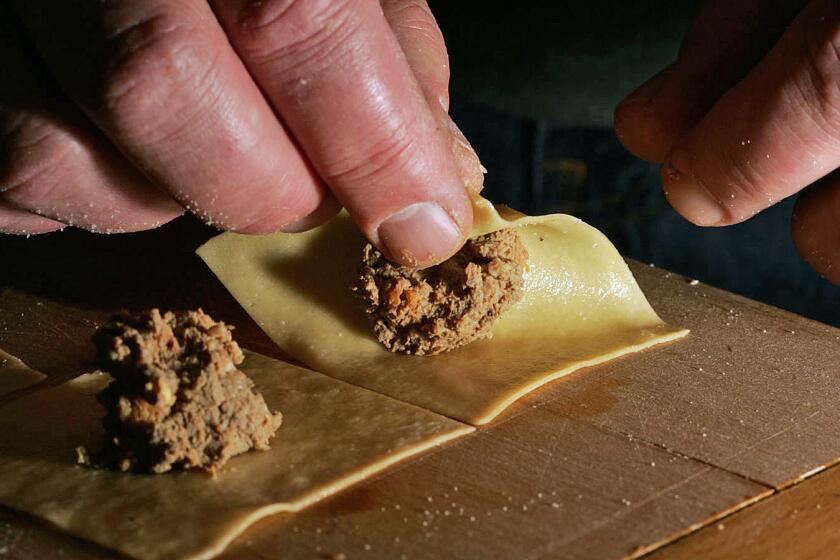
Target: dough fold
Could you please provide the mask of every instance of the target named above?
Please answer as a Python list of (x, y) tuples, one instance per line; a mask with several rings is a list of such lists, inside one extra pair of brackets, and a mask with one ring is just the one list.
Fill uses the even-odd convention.
[(545, 383), (576, 370), (685, 336), (688, 331), (666, 325), (650, 306), (621, 256), (603, 234), (576, 218), (561, 214), (530, 217), (478, 198), (474, 202), (474, 237), (508, 228), (517, 228), (529, 257), (521, 300), (506, 311), (492, 327), (493, 336), (437, 356), (409, 356), (390, 353), (375, 339), (349, 288), (357, 274), (358, 256), (365, 242), (345, 212), (320, 228), (305, 233), (258, 236), (223, 233), (198, 249), (198, 254), (257, 323), (288, 354), (317, 371), (477, 426), (488, 422), (518, 398)]

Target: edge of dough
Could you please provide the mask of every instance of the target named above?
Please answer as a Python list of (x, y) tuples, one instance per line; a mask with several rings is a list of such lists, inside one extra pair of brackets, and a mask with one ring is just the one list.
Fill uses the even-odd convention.
[(1, 397), (27, 387), (40, 383), (48, 377), (44, 374), (33, 369), (28, 366), (20, 359), (0, 349), (0, 397)]
[(510, 396), (487, 408), (475, 421), (475, 426), (482, 426), (492, 421), (515, 402), (529, 393), (549, 383), (579, 370), (599, 365), (625, 355), (635, 353), (683, 338), (691, 332), (687, 328), (670, 332), (645, 342), (608, 353), (589, 360), (582, 361), (559, 370), (548, 376), (539, 379), (529, 384), (522, 386), (517, 393)]
[(345, 211), (323, 226), (303, 233), (250, 236), (228, 232), (210, 239), (196, 251), (242, 307), (284, 352), (313, 370), (473, 425), (486, 424), (518, 398), (549, 382), (581, 368), (588, 367), (684, 337), (689, 331), (666, 324), (651, 306), (623, 258), (603, 233), (575, 217), (563, 214), (529, 216), (477, 197), (473, 202), (475, 219), (472, 237), (507, 228), (518, 228), (531, 256), (522, 300), (505, 312), (493, 326), (494, 338), (477, 341), (448, 353), (421, 358), (390, 353), (374, 338), (348, 288), (357, 264), (353, 257), (365, 242)]
[(223, 552), (234, 541), (252, 525), (262, 519), (273, 515), (285, 513), (297, 513), (327, 498), (344, 491), (356, 484), (366, 479), (379, 474), (398, 463), (419, 454), (424, 455), (433, 449), (453, 440), (459, 439), (475, 431), (475, 427), (464, 423), (461, 429), (446, 434), (442, 434), (425, 442), (426, 446), (416, 449), (407, 449), (391, 455), (381, 462), (342, 478), (336, 480), (335, 487), (325, 491), (314, 491), (292, 502), (268, 505), (254, 511), (233, 526), (229, 533), (211, 545), (213, 549), (203, 551), (194, 555), (186, 557), (182, 560), (210, 560)]

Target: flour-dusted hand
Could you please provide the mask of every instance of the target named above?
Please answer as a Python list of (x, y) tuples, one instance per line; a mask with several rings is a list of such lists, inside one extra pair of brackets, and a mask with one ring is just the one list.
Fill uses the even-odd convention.
[(834, 171), (840, 166), (840, 4), (832, 0), (766, 2), (761, 0), (713, 0), (705, 5), (689, 29), (677, 61), (625, 99), (616, 112), (616, 131), (626, 147), (640, 157), (663, 163), (662, 176), (666, 196), (679, 213), (698, 225), (719, 226), (738, 223), (814, 183), (797, 201), (791, 233), (802, 256), (827, 278), (840, 284), (840, 179)]
[(129, 231), (156, 227), (186, 210), (222, 228), (248, 233), (303, 230), (321, 224), (344, 205), (367, 237), (395, 261), (426, 266), (444, 260), (461, 247), (472, 225), (472, 212), (465, 185), (475, 188), (481, 183), (481, 168), (476, 156), (448, 116), (448, 61), (442, 37), (424, 0), (96, 0), (36, 1), (13, 0), (2, 15), (0, 120), (0, 230), (37, 233), (71, 224), (90, 230)]

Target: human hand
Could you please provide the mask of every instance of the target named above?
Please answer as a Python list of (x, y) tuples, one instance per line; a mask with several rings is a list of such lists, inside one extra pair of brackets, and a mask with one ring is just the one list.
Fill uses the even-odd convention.
[(615, 125), (618, 137), (630, 151), (641, 158), (663, 163), (662, 179), (666, 196), (675, 209), (696, 225), (724, 227), (744, 220), (814, 183), (797, 200), (792, 221), (792, 235), (799, 252), (813, 267), (834, 283), (840, 283), (840, 177), (835, 171), (840, 165), (840, 4), (832, 0), (776, 0), (712, 0), (703, 7), (687, 33), (677, 61), (631, 94), (616, 110)]
[(40, 233), (71, 225), (94, 231), (133, 231), (153, 228), (188, 210), (217, 227), (247, 233), (307, 230), (327, 220), (343, 205), (366, 236), (387, 255), (402, 264), (427, 265), (446, 259), (461, 247), (472, 225), (472, 212), (465, 184), (477, 191), (483, 179), (478, 158), (448, 116), (448, 59), (442, 36), (424, 0), (80, 0), (42, 1), (15, 0), (0, 9), (0, 182), (0, 232)]

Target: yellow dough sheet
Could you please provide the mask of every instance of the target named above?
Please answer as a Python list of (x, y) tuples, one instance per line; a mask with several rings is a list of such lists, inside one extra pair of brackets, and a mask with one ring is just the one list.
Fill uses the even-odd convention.
[(365, 315), (348, 288), (356, 277), (364, 239), (344, 212), (322, 227), (305, 233), (256, 236), (225, 233), (214, 238), (198, 249), (198, 254), (257, 323), (284, 351), (317, 371), (477, 426), (489, 422), (518, 398), (549, 381), (579, 369), (687, 335), (686, 330), (665, 325), (646, 300), (621, 256), (602, 233), (568, 214), (529, 217), (479, 199), (475, 201), (475, 236), (510, 227), (517, 227), (530, 256), (521, 301), (506, 312), (493, 327), (493, 337), (437, 356), (410, 356), (388, 352), (371, 334)]
[(78, 445), (95, 446), (101, 435), (100, 419), (103, 413), (93, 397), (110, 379), (101, 373), (83, 375), (63, 385), (36, 392), (0, 408), (0, 488), (1, 504), (47, 520), (67, 532), (143, 560), (211, 558), (254, 521), (275, 512), (295, 512), (403, 459), (475, 430), (470, 426), (323, 375), (248, 352), (242, 369), (250, 376), (272, 410), (281, 410), (285, 418), (268, 451), (248, 453), (232, 459), (216, 479), (195, 471), (155, 475), (117, 473), (76, 466), (74, 449)]
[(0, 396), (13, 392), (28, 386), (36, 384), (47, 377), (43, 374), (33, 370), (24, 364), (22, 361), (0, 349)]

